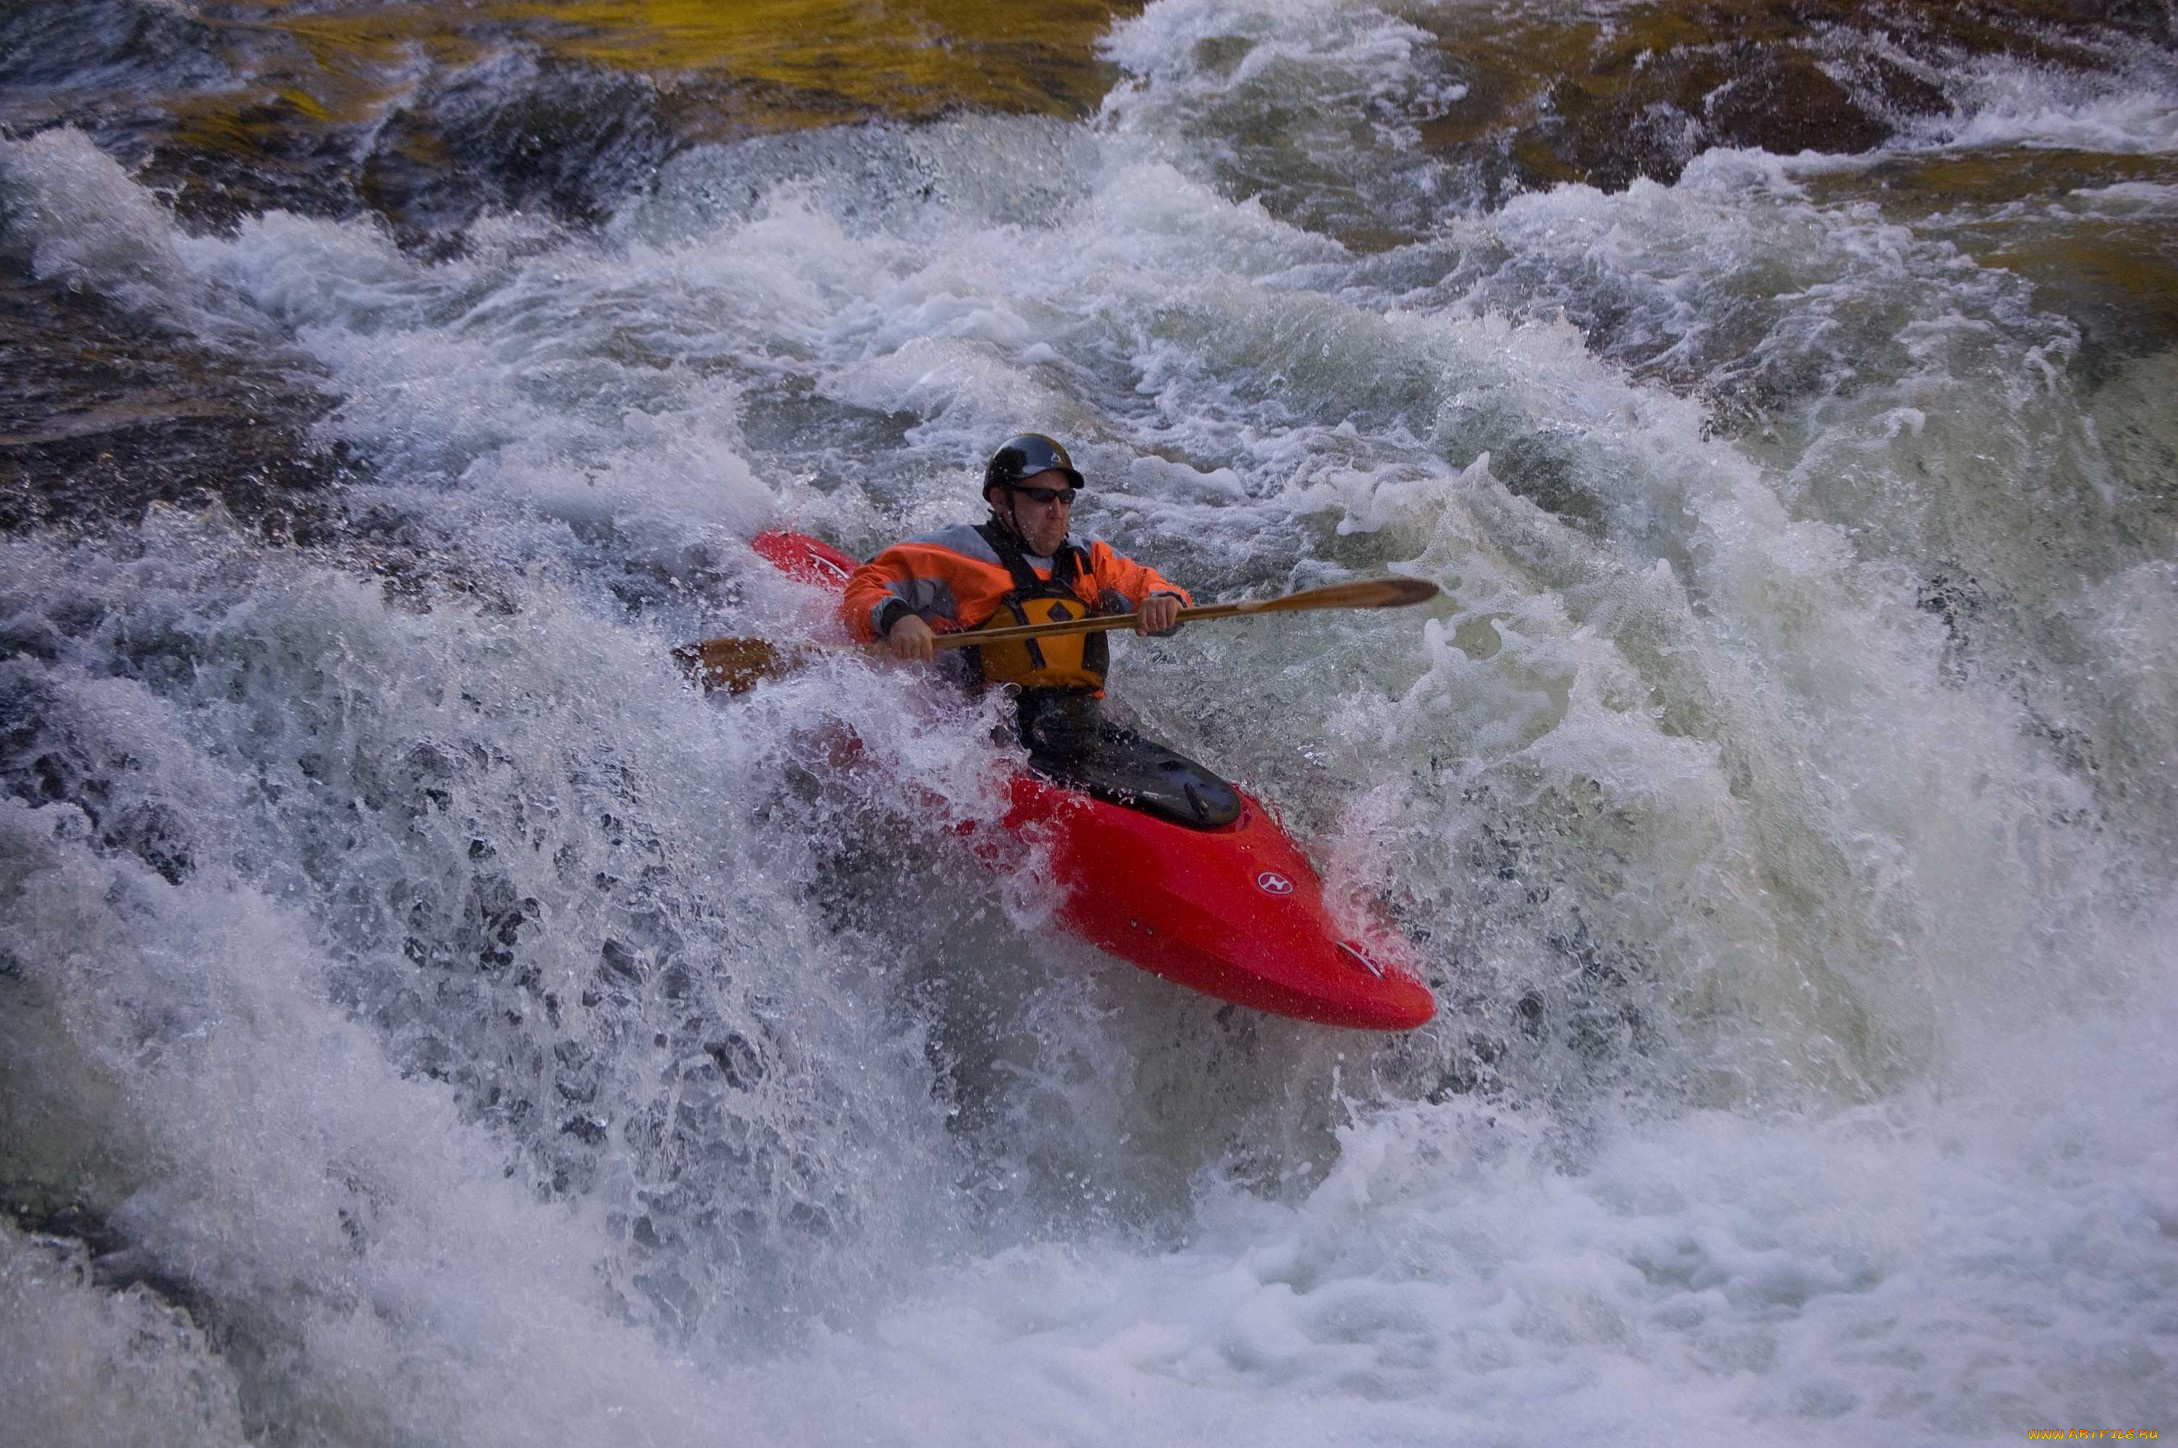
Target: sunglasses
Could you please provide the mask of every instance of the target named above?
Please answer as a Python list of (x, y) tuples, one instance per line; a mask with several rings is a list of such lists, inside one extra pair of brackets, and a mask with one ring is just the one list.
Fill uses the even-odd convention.
[(1075, 488), (1059, 489), (1039, 488), (1015, 488), (1015, 492), (1041, 505), (1056, 503), (1071, 506), (1080, 490)]

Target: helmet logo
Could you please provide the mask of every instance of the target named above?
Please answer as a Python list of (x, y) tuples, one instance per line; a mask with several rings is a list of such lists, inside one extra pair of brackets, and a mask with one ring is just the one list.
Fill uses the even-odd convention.
[(986, 493), (993, 488), (1011, 488), (1023, 481), (1045, 471), (1058, 471), (1067, 475), (1076, 489), (1083, 487), (1083, 480), (1064, 447), (1048, 436), (1030, 433), (1010, 438), (992, 455), (985, 469), (983, 486)]
[(1286, 896), (1293, 893), (1295, 886), (1290, 878), (1276, 871), (1265, 871), (1258, 874), (1255, 882), (1258, 888), (1267, 894), (1275, 896)]

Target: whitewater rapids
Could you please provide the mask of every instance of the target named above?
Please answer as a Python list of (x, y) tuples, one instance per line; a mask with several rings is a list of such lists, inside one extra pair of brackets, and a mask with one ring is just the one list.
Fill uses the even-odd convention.
[[(198, 232), (77, 129), (0, 141), (0, 247), (19, 269), (206, 347), (263, 358), (327, 399), (316, 437), (368, 462), (316, 542), (275, 543), (212, 507), (161, 507), (122, 534), (24, 530), (0, 543), (0, 1185), (0, 1440), (25, 1443), (661, 1444), (2014, 1443), (2030, 1428), (2178, 1428), (2178, 432), (2172, 351), (2095, 358), (2030, 284), (1852, 191), (1885, 159), (2052, 145), (2163, 157), (2178, 147), (2167, 76), (2118, 73), (2088, 96), (2022, 66), (1973, 76), (1958, 117), (1909, 127), (1874, 157), (1709, 150), (1670, 185), (1560, 186), (1480, 207), (1416, 129), (1461, 83), (1399, 9), (1317, 0), (1160, 0), (1103, 42), (1123, 78), (1090, 121), (996, 116), (827, 129), (683, 149), (591, 230), (507, 212), (449, 257), (405, 251), (377, 225), (272, 212)], [(1034, 865), (994, 878), (957, 839), (1001, 812), (991, 709), (962, 709), (903, 672), (842, 658), (732, 702), (699, 698), (667, 651), (704, 634), (807, 635), (826, 606), (748, 551), (756, 530), (793, 526), (853, 551), (974, 515), (974, 469), (995, 439), (1031, 426), (1063, 438), (1091, 480), (1076, 519), (1211, 599), (1396, 571), (1444, 586), (1432, 611), (1208, 625), (1116, 648), (1115, 686), (1150, 731), (1272, 799), (1354, 913), (1380, 911), (1414, 937), (1441, 1015), (1410, 1038), (1337, 1033), (1220, 1008), (1057, 937)], [(2085, 188), (2019, 226), (2178, 222), (2178, 186)], [(1422, 220), (1380, 249), (1310, 226), (1308, 201)], [(1233, 198), (1251, 168), (1305, 199)]]

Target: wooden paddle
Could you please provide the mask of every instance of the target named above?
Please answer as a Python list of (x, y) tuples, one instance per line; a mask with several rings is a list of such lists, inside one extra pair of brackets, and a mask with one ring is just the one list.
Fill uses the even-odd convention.
[[(1179, 609), (1178, 621), (1193, 622), (1270, 613), (1326, 609), (1371, 609), (1409, 606), (1429, 601), (1441, 592), (1436, 583), (1409, 578), (1383, 578), (1330, 585), (1273, 598)], [(720, 637), (676, 648), (672, 654), (708, 691), (722, 689), (738, 695), (763, 680), (797, 669), (828, 651), (812, 646), (778, 647), (763, 639)], [(1133, 612), (1045, 623), (937, 634), (935, 648), (945, 649), (1135, 627), (1138, 616)], [(879, 655), (888, 651), (883, 642), (864, 645), (865, 652)]]

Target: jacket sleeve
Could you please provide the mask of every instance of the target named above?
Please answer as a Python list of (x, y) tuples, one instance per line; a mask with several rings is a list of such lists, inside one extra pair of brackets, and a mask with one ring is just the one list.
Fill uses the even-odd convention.
[(842, 619), (854, 638), (865, 642), (880, 640), (905, 614), (914, 613), (942, 632), (957, 624), (960, 606), (937, 549), (895, 544), (855, 570), (846, 586), (840, 609)]
[(1091, 544), (1089, 552), (1092, 575), (1101, 594), (1115, 592), (1124, 597), (1130, 608), (1139, 606), (1144, 599), (1155, 593), (1167, 593), (1177, 596), (1184, 606), (1193, 607), (1193, 599), (1187, 591), (1166, 579), (1154, 569), (1117, 554), (1107, 543), (1097, 541)]

